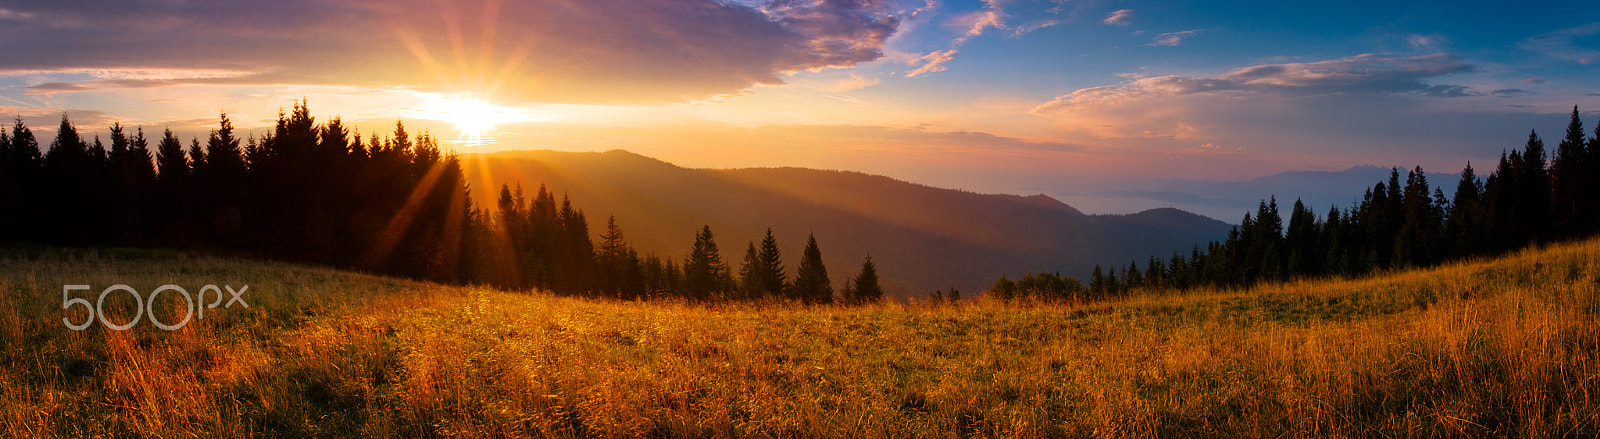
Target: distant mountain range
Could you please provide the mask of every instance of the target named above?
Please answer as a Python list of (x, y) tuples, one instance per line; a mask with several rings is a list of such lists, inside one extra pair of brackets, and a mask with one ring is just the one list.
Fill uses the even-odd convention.
[(600, 153), (525, 151), (462, 155), (462, 164), (477, 204), (492, 207), (501, 185), (520, 183), (530, 199), (542, 182), (559, 197), (566, 193), (588, 215), (591, 233), (599, 233), (608, 216), (615, 216), (629, 241), (643, 254), (651, 253), (682, 260), (702, 224), (711, 226), (723, 258), (737, 271), (746, 247), (771, 228), (779, 243), (792, 276), (808, 234), (815, 233), (831, 276), (837, 285), (854, 274), (869, 251), (890, 294), (917, 296), (953, 286), (970, 295), (989, 285), (1000, 275), (1018, 276), (1025, 272), (1057, 272), (1082, 278), (1097, 264), (1122, 265), (1134, 260), (1142, 267), (1151, 254), (1166, 255), (1225, 237), (1229, 224), (1176, 209), (1154, 209), (1128, 215), (1088, 215), (1049, 196), (991, 195), (931, 187), (862, 173), (793, 168), (688, 169), (626, 151), (616, 150)]
[[(1098, 182), (1093, 189), (1084, 184), (1058, 185), (1033, 185), (1038, 190), (1083, 203), (1101, 211), (1117, 211), (1135, 206), (1161, 205), (1175, 207), (1232, 223), (1240, 221), (1245, 213), (1255, 211), (1259, 202), (1275, 195), (1285, 216), (1296, 199), (1300, 199), (1317, 214), (1324, 215), (1332, 205), (1346, 210), (1359, 202), (1365, 190), (1389, 177), (1391, 168), (1362, 165), (1339, 171), (1288, 171), (1243, 181), (1156, 179), (1126, 180)], [(1454, 173), (1426, 173), (1430, 186), (1443, 190), (1447, 197), (1452, 196), (1460, 175), (1457, 169)], [(1477, 171), (1481, 178), (1494, 169), (1490, 164), (1477, 164)], [(1400, 180), (1405, 182), (1407, 169), (1400, 169)]]

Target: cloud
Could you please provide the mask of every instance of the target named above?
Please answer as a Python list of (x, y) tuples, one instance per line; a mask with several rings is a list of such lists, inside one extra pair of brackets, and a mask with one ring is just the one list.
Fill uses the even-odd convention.
[(852, 73), (846, 77), (834, 82), (820, 85), (818, 88), (825, 91), (836, 93), (846, 92), (861, 89), (879, 84), (881, 80), (877, 77), (871, 76), (864, 76)]
[(1545, 79), (1537, 77), (1529, 77), (1531, 78), (1526, 78), (1518, 82), (1523, 84), (1532, 85), (1544, 84), (1546, 81)]
[(1364, 54), (1348, 58), (1306, 63), (1268, 64), (1239, 68), (1215, 77), (1160, 76), (1135, 79), (1120, 85), (1081, 89), (1035, 107), (1033, 113), (1046, 114), (1168, 96), (1230, 92), (1308, 95), (1339, 93), (1412, 93), (1433, 96), (1464, 96), (1465, 87), (1450, 85), (1432, 85), (1425, 83), (1425, 79), (1473, 71), (1477, 68), (1452, 55), (1441, 54), (1402, 58), (1371, 54)]
[(969, 40), (983, 34), (989, 28), (1002, 29), (1007, 28), (1004, 19), (1004, 12), (996, 6), (990, 6), (985, 9), (961, 14), (952, 19), (951, 25), (966, 30), (951, 43), (955, 47), (959, 47)]
[(1175, 47), (1181, 44), (1182, 40), (1202, 31), (1197, 29), (1195, 30), (1188, 30), (1175, 32), (1171, 32), (1158, 34), (1148, 46), (1156, 46)]
[(1521, 95), (1529, 93), (1528, 91), (1520, 89), (1498, 89), (1492, 91), (1491, 94), (1492, 96), (1501, 97), (1508, 97)]
[(1581, 44), (1577, 40), (1600, 35), (1600, 21), (1586, 25), (1560, 30), (1527, 38), (1517, 46), (1523, 49), (1540, 53), (1552, 58), (1572, 61), (1586, 65), (1600, 62), (1600, 50), (1590, 41)]
[(1390, 105), (1385, 96), (1459, 97), (1473, 95), (1466, 86), (1428, 82), (1443, 76), (1474, 71), (1475, 67), (1451, 55), (1443, 54), (1409, 57), (1366, 54), (1345, 58), (1315, 62), (1268, 64), (1243, 67), (1212, 77), (1182, 76), (1176, 75), (1149, 77), (1131, 75), (1124, 83), (1080, 89), (1035, 106), (1030, 113), (1051, 118), (1060, 126), (1101, 138), (1163, 137), (1169, 134), (1176, 139), (1197, 140), (1213, 139), (1219, 132), (1218, 123), (1226, 125), (1231, 122), (1207, 123), (1229, 117), (1228, 111), (1292, 114), (1302, 108), (1300, 99), (1335, 96), (1342, 106)]
[(1421, 50), (1426, 50), (1437, 49), (1442, 45), (1449, 42), (1448, 38), (1441, 35), (1435, 34), (1424, 35), (1420, 34), (1410, 34), (1405, 36), (1406, 43), (1414, 49)]
[(64, 93), (111, 88), (201, 83), (295, 84), (401, 87), (458, 92), (488, 92), (502, 99), (544, 102), (609, 103), (666, 103), (732, 93), (757, 84), (780, 84), (787, 72), (848, 67), (882, 58), (886, 41), (899, 29), (902, 18), (894, 5), (878, 0), (800, 0), (745, 2), (706, 0), (635, 0), (627, 2), (554, 0), (533, 2), (396, 0), (286, 0), (271, 2), (176, 2), (161, 0), (62, 2), (43, 0), (20, 0), (0, 8), (0, 76), (26, 72), (74, 72), (88, 70), (170, 72), (230, 72), (229, 76), (82, 78), (34, 83), (36, 92)]
[(922, 66), (907, 73), (906, 77), (915, 77), (927, 74), (946, 70), (944, 63), (952, 60), (958, 51), (952, 48), (951, 50), (935, 51), (917, 58), (913, 62), (913, 66), (917, 63), (924, 63)]
[(1133, 10), (1129, 9), (1122, 9), (1113, 12), (1101, 21), (1105, 24), (1121, 26), (1126, 26), (1130, 24), (1133, 17)]

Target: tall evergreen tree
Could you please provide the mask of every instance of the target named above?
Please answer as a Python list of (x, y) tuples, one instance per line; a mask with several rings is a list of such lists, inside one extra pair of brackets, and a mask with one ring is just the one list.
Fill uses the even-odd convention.
[[(0, 208), (6, 212), (28, 212), (42, 209), (42, 188), (44, 175), (43, 157), (34, 134), (24, 123), (21, 118), (17, 116), (7, 139), (7, 145), (0, 160), (4, 162), (3, 177), (11, 194)], [(40, 223), (42, 216), (7, 214), (0, 218), (0, 239), (35, 240), (41, 227)]]
[(760, 295), (776, 297), (782, 294), (788, 283), (786, 271), (777, 242), (770, 227), (763, 238), (758, 250), (757, 259), (761, 268), (761, 279), (763, 283), (760, 288)]
[(833, 288), (823, 261), (821, 253), (814, 235), (810, 235), (797, 272), (795, 282), (791, 287), (794, 293), (789, 296), (810, 304), (816, 304), (829, 303), (833, 301)]
[(754, 242), (749, 242), (745, 253), (743, 263), (739, 273), (739, 289), (742, 299), (756, 299), (762, 297), (762, 290), (766, 283), (764, 277), (765, 271), (759, 259), (758, 253)]
[(711, 230), (707, 224), (696, 236), (691, 252), (683, 265), (684, 276), (683, 289), (689, 298), (697, 300), (708, 300), (718, 298), (728, 292), (726, 288), (732, 278), (727, 265), (721, 258)]
[(88, 151), (88, 146), (66, 115), (63, 115), (55, 137), (44, 157), (45, 186), (40, 188), (45, 211), (53, 213), (58, 220), (44, 221), (43, 235), (57, 243), (79, 245), (99, 242), (99, 228), (96, 223), (93, 210), (100, 206), (92, 206), (95, 196), (94, 192), (99, 189), (97, 169), (100, 165)]
[(613, 216), (608, 217), (606, 229), (600, 236), (601, 242), (596, 255), (600, 263), (601, 277), (598, 282), (602, 289), (614, 295), (620, 295), (628, 283), (630, 261), (633, 257), (633, 252), (625, 240), (623, 232)]
[(1449, 241), (1448, 253), (1450, 257), (1458, 258), (1480, 253), (1484, 250), (1482, 193), (1484, 189), (1482, 182), (1476, 177), (1470, 161), (1463, 170), (1455, 191), (1455, 195), (1444, 223), (1444, 233)]
[(1587, 220), (1586, 229), (1591, 232), (1600, 231), (1600, 120), (1597, 120), (1593, 133), (1586, 141), (1586, 150), (1580, 174), (1584, 176), (1579, 183), (1584, 188), (1580, 190), (1580, 205), (1588, 207), (1583, 216)]
[(1591, 230), (1589, 226), (1593, 221), (1588, 216), (1591, 209), (1583, 203), (1595, 201), (1584, 184), (1587, 152), (1585, 134), (1578, 109), (1575, 105), (1565, 135), (1558, 147), (1550, 170), (1552, 187), (1551, 188), (1552, 214), (1558, 236), (1562, 238), (1572, 238)]
[(875, 303), (883, 299), (884, 292), (879, 284), (879, 278), (870, 254), (865, 259), (858, 274), (854, 278), (852, 285), (853, 296), (850, 300), (851, 304), (860, 304)]
[(1303, 276), (1320, 274), (1324, 266), (1321, 256), (1324, 252), (1323, 245), (1319, 239), (1323, 234), (1317, 221), (1315, 213), (1305, 206), (1301, 200), (1297, 199), (1292, 209), (1285, 240), (1287, 250), (1289, 254), (1287, 270), (1291, 275)]
[(1547, 158), (1544, 144), (1535, 131), (1530, 131), (1528, 141), (1521, 155), (1523, 165), (1517, 171), (1516, 185), (1519, 190), (1517, 194), (1521, 207), (1516, 215), (1527, 217), (1528, 221), (1523, 225), (1524, 229), (1522, 234), (1538, 241), (1546, 241), (1553, 236), (1552, 232), (1554, 223), (1551, 218), (1550, 182), (1547, 167)]

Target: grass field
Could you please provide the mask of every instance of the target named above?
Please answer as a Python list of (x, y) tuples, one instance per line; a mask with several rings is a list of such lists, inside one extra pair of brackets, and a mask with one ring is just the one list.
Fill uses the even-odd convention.
[[(165, 251), (17, 250), (0, 257), (0, 437), (423, 436), (897, 436), (1242, 436), (1265, 437), (1474, 436), (1595, 437), (1600, 430), (1600, 243), (1594, 240), (1481, 261), (1357, 280), (1314, 281), (1172, 296), (1149, 291), (1127, 301), (1084, 306), (972, 303), (955, 306), (885, 304), (860, 308), (615, 302), (419, 283), (298, 265), (195, 256)], [(175, 332), (158, 329), (145, 320), (130, 330), (68, 330), (62, 320), (84, 321), (82, 306), (63, 312), (62, 285), (90, 284), (89, 301), (114, 282), (131, 285), (146, 296), (159, 284), (248, 286), (248, 308), (215, 308)], [(153, 307), (163, 322), (181, 321), (183, 303), (167, 293)], [(105, 304), (113, 322), (127, 322), (132, 297), (113, 292)]]

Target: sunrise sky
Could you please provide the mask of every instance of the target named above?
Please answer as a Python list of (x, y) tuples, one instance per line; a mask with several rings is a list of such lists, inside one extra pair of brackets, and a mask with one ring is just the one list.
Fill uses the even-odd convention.
[(224, 110), (245, 130), (267, 127), (280, 109), (304, 96), (319, 119), (338, 114), (365, 133), (388, 131), (396, 117), (450, 140), (459, 153), (508, 149), (629, 150), (691, 167), (799, 166), (863, 171), (938, 186), (988, 192), (1049, 193), (1088, 211), (1116, 212), (1154, 206), (1097, 202), (1093, 191), (1136, 179), (1240, 180), (1291, 170), (1340, 170), (1354, 165), (1413, 166), (1454, 173), (1469, 159), (1487, 169), (1503, 149), (1519, 147), (1531, 128), (1558, 139), (1573, 105), (1580, 106), (1591, 131), (1600, 114), (1600, 10), (1591, 2), (1274, 2), (997, 0), (559, 0), (518, 2), (421, 0), (135, 1), (0, 0), (0, 111), (48, 133), (65, 112), (86, 132), (103, 132), (111, 122), (202, 137)]

